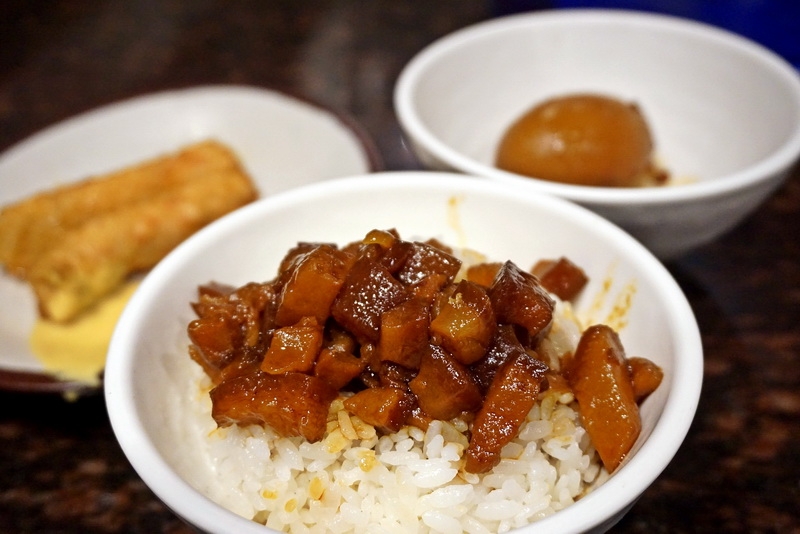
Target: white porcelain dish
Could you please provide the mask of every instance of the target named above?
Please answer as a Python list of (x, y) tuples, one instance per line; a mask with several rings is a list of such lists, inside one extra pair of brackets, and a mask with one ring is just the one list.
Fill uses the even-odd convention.
[[(399, 121), (419, 159), (431, 169), (454, 170), (559, 196), (582, 204), (626, 229), (663, 259), (674, 258), (725, 233), (750, 214), (781, 185), (800, 154), (800, 76), (791, 65), (767, 49), (738, 35), (704, 24), (663, 15), (613, 10), (575, 9), (528, 13), (482, 22), (447, 35), (419, 52), (402, 71), (395, 89), (395, 105)], [(675, 186), (639, 188), (602, 188), (556, 183), (501, 171), (493, 165), (497, 146), (509, 124), (535, 104), (553, 96), (583, 92), (598, 93), (637, 103), (650, 126), (656, 144), (656, 159), (671, 172)]]
[[(207, 86), (156, 93), (105, 106), (55, 124), (11, 147), (0, 156), (0, 206), (22, 199), (38, 191), (113, 170), (173, 151), (187, 144), (213, 137), (226, 143), (236, 152), (264, 197), (319, 180), (379, 170), (382, 165), (372, 142), (354, 121), (320, 106), (276, 91), (246, 86)], [(54, 381), (43, 373), (42, 365), (29, 349), (28, 339), (36, 317), (34, 298), (28, 286), (0, 272), (0, 387), (33, 391), (57, 391), (78, 388), (80, 384)]]
[(198, 401), (198, 390), (190, 375), (194, 363), (187, 354), (186, 326), (193, 317), (189, 304), (195, 299), (198, 285), (213, 280), (234, 285), (273, 278), (283, 255), (299, 241), (347, 243), (362, 238), (370, 229), (396, 228), (404, 238), (436, 237), (453, 246), (473, 248), (499, 261), (510, 259), (524, 267), (539, 258), (566, 255), (586, 270), (591, 280), (575, 307), (589, 321), (602, 322), (626, 294), (632, 298), (620, 336), (630, 354), (646, 355), (665, 370), (665, 381), (642, 406), (643, 432), (628, 462), (602, 486), (572, 506), (519, 532), (603, 532), (617, 521), (668, 464), (683, 441), (695, 412), (702, 383), (703, 357), (697, 322), (680, 288), (657, 259), (626, 232), (582, 207), (529, 190), (448, 173), (396, 172), (353, 177), (315, 184), (259, 201), (212, 224), (182, 244), (148, 275), (118, 322), (107, 360), (105, 396), (113, 428), (127, 457), (148, 486), (168, 507), (203, 532), (264, 533), (266, 528), (236, 515), (211, 501), (201, 489), (215, 483), (210, 468), (186, 422), (189, 403)]

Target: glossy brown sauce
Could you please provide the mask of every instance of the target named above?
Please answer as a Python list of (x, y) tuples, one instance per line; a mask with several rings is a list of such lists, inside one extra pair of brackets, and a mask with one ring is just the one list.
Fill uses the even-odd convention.
[[(464, 470), (474, 473), (487, 472), (499, 462), (501, 449), (514, 438), (542, 392), (551, 387), (573, 389), (579, 404), (602, 405), (588, 412), (599, 424), (586, 423), (602, 459), (613, 470), (639, 432), (638, 402), (658, 385), (649, 372), (656, 366), (636, 365), (641, 377), (638, 388), (615, 332), (608, 327), (594, 327), (593, 341), (561, 363), (562, 354), (549, 354), (541, 343), (551, 325), (557, 298), (570, 300), (580, 293), (588, 279), (581, 269), (566, 258), (543, 260), (527, 272), (511, 262), (482, 263), (465, 268), (450, 248), (436, 241), (405, 241), (394, 231), (373, 230), (362, 239), (341, 248), (328, 243), (300, 243), (286, 254), (274, 280), (235, 288), (212, 284), (201, 287), (194, 308), (198, 318), (188, 325), (191, 356), (211, 378), (212, 415), (218, 425), (269, 425), (283, 436), (300, 436), (315, 442), (325, 435), (330, 404), (341, 401), (345, 410), (382, 433), (396, 432), (408, 424), (425, 429), (431, 421), (461, 419), (471, 425)], [(608, 434), (627, 436), (621, 448)], [(610, 451), (600, 448), (613, 441)]]

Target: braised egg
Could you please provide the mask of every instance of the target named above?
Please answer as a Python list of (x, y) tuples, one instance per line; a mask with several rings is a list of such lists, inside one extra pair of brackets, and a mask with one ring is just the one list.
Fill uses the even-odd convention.
[(653, 164), (654, 143), (647, 122), (636, 104), (597, 94), (576, 94), (556, 97), (543, 102), (526, 112), (508, 128), (500, 143), (496, 156), (496, 167), (510, 172), (551, 181), (590, 186), (625, 187), (651, 185), (664, 181), (666, 175)]

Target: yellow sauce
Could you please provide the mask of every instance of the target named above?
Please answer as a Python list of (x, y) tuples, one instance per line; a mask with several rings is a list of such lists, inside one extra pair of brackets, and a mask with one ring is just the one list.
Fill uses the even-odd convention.
[(39, 319), (33, 329), (29, 341), (32, 352), (40, 361), (46, 371), (60, 379), (83, 382), (89, 385), (99, 385), (99, 377), (105, 365), (106, 355), (112, 333), (122, 311), (138, 285), (138, 281), (133, 281), (128, 283), (106, 299), (71, 323), (61, 324)]
[(466, 237), (461, 220), (461, 207), (464, 201), (464, 196), (451, 196), (448, 201), (447, 218), (449, 226), (454, 230), (458, 238), (458, 247), (462, 248), (466, 247)]
[(633, 299), (637, 291), (637, 287), (635, 282), (631, 282), (621, 289), (617, 296), (612, 308), (609, 313), (604, 323), (618, 332), (627, 326), (629, 312), (632, 306)]
[[(615, 273), (616, 264), (610, 266), (600, 288), (596, 293), (588, 310), (582, 316), (583, 320), (580, 322), (584, 325), (604, 324), (619, 332), (627, 326), (630, 309), (633, 305), (633, 300), (638, 290), (636, 280), (631, 280), (621, 288), (615, 286), (617, 277)], [(612, 289), (615, 289), (616, 293), (612, 295)]]

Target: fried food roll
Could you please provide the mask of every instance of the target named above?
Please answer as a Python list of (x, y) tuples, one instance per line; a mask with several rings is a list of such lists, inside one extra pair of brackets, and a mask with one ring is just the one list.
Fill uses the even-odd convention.
[(120, 285), (130, 274), (151, 268), (178, 244), (203, 226), (255, 198), (256, 193), (248, 177), (237, 168), (219, 169), (196, 177), (178, 187), (167, 190), (147, 201), (139, 202), (93, 218), (66, 233), (61, 241), (39, 257), (28, 272), (28, 280), (35, 292), (41, 315), (51, 320), (61, 322), (69, 321)]
[(199, 176), (216, 172), (237, 172), (239, 164), (234, 154), (225, 146), (215, 141), (205, 141), (187, 147), (178, 152), (123, 169), (43, 192), (0, 210), (0, 262), (10, 274), (26, 280), (34, 263), (56, 243), (64, 239), (72, 231), (92, 219), (158, 196), (167, 190), (182, 187)]

